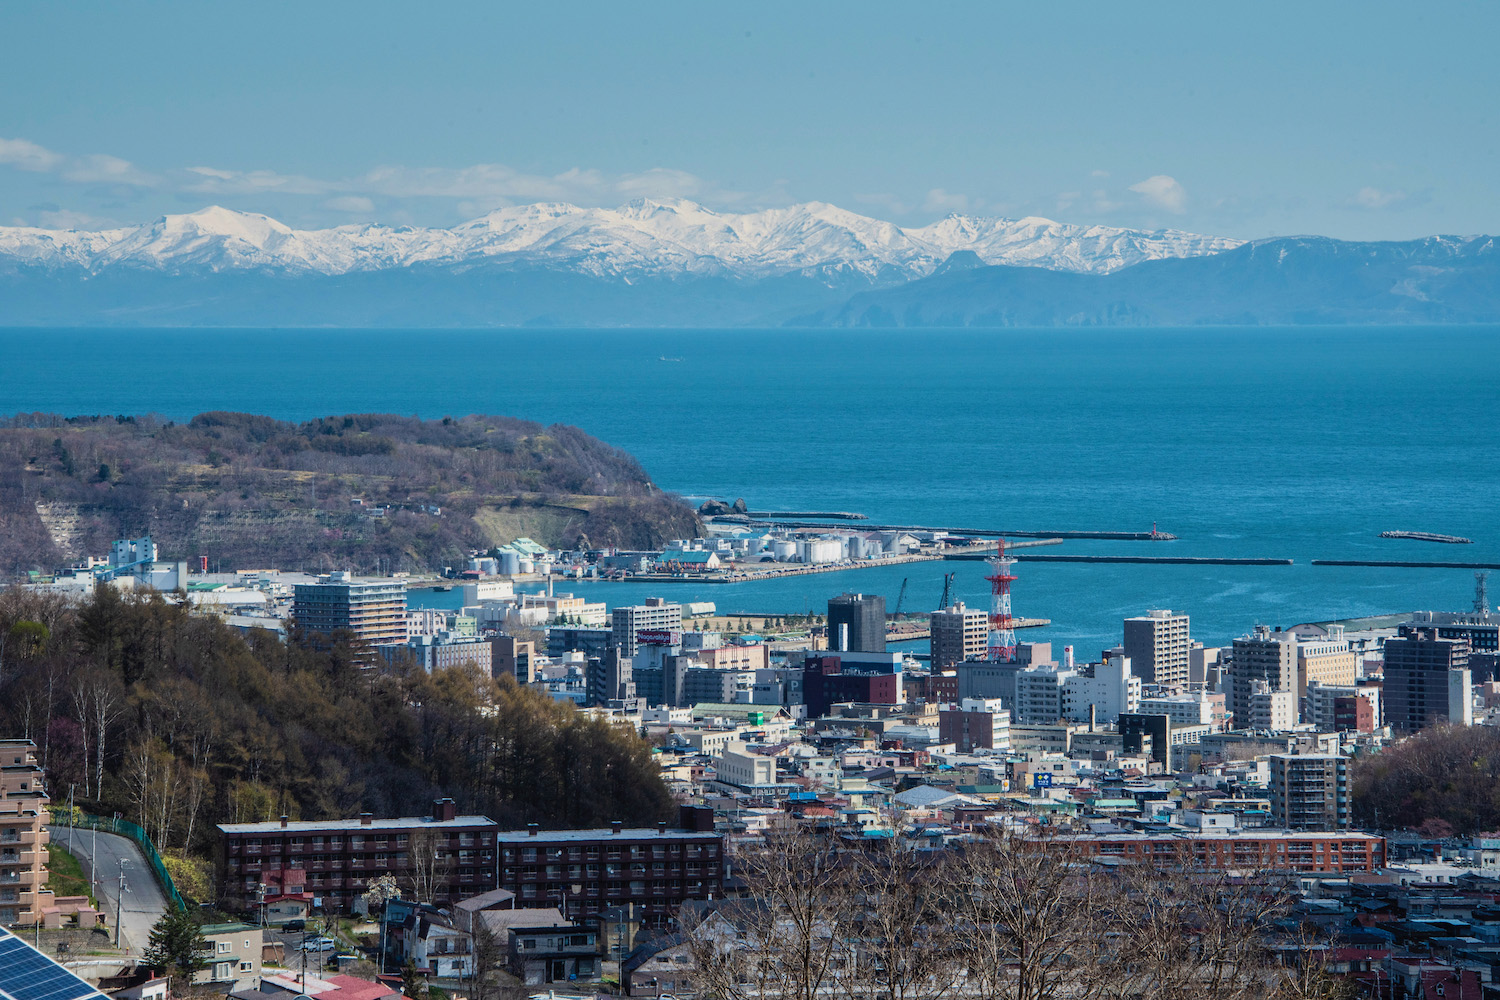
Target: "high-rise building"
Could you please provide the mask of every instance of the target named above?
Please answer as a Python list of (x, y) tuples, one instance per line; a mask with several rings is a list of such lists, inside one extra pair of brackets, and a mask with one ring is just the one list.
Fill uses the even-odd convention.
[(931, 652), (930, 667), (934, 674), (968, 660), (983, 660), (987, 648), (989, 621), (987, 612), (978, 608), (969, 608), (960, 602), (947, 608), (930, 613)]
[(618, 648), (612, 647), (601, 657), (587, 660), (587, 699), (590, 706), (605, 704), (610, 701), (632, 699), (637, 696), (633, 675), (633, 662), (631, 658), (622, 654)]
[(1296, 830), (1335, 831), (1349, 827), (1347, 776), (1347, 758), (1333, 754), (1274, 754), (1269, 757), (1270, 773), (1269, 789), (1273, 824), (1282, 828)]
[(44, 773), (37, 760), (35, 743), (30, 740), (0, 740), (0, 821), (0, 925), (34, 924), (41, 918), (39, 892), (47, 882), (46, 858), (49, 836), (45, 827), (49, 798), (45, 787)]
[(1402, 626), (1398, 636), (1387, 640), (1384, 646), (1384, 680), (1382, 692), (1386, 722), (1398, 733), (1412, 733), (1435, 723), (1451, 722), (1464, 725), (1468, 695), (1468, 676), (1469, 642), (1462, 638), (1441, 638), (1434, 627)]
[(669, 603), (660, 598), (648, 598), (644, 605), (613, 608), (611, 615), (612, 634), (610, 643), (620, 651), (621, 656), (632, 657), (639, 651), (640, 633), (644, 631), (680, 634), (682, 626), (682, 609), (679, 604)]
[(408, 637), (406, 583), (400, 580), (357, 580), (347, 572), (335, 572), (319, 578), (317, 583), (296, 585), (294, 591), (293, 616), (298, 627), (306, 633), (330, 633), (341, 630), (353, 632), (358, 639), (371, 646), (405, 643)]
[(1229, 673), (1229, 710), (1232, 714), (1235, 728), (1268, 728), (1251, 724), (1251, 697), (1257, 681), (1262, 682), (1272, 691), (1289, 692), (1291, 700), (1294, 724), (1298, 694), (1298, 637), (1292, 632), (1258, 626), (1252, 634), (1235, 639)]
[(1124, 655), (1130, 659), (1133, 671), (1144, 683), (1165, 686), (1187, 685), (1189, 679), (1190, 653), (1191, 645), (1189, 625), (1189, 616), (1165, 610), (1149, 610), (1146, 615), (1124, 619)]
[(828, 600), (828, 649), (834, 651), (885, 652), (886, 633), (885, 601), (882, 596), (847, 593)]
[(1297, 699), (1294, 691), (1274, 689), (1268, 681), (1259, 678), (1251, 679), (1248, 695), (1244, 702), (1244, 721), (1236, 723), (1239, 728), (1273, 733), (1289, 731), (1295, 727), (1297, 720)]
[[(1062, 715), (1074, 722), (1093, 722), (1103, 725), (1114, 725), (1121, 714), (1141, 712), (1142, 682), (1132, 674), (1132, 665), (1127, 657), (1120, 656), (1095, 664), (1084, 666), (1065, 679), (1063, 687)], [(1065, 665), (1064, 672), (1069, 672)]]
[(1298, 699), (1306, 698), (1309, 683), (1314, 682), (1329, 686), (1349, 686), (1355, 683), (1357, 676), (1358, 657), (1343, 635), (1343, 626), (1330, 624), (1326, 638), (1302, 639), (1298, 644)]

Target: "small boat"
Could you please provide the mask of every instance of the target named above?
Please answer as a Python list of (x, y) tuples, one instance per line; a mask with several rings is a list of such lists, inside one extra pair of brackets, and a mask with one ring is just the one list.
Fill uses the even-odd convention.
[(659, 356), (658, 360), (661, 362), (681, 362), (683, 359), (679, 357), (675, 357)]

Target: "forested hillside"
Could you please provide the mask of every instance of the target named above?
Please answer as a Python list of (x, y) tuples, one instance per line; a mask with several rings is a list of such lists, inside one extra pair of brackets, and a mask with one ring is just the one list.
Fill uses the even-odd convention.
[(1427, 729), (1356, 762), (1351, 777), (1352, 806), (1356, 822), (1369, 828), (1381, 830), (1420, 829), (1432, 836), (1466, 835), (1500, 829), (1500, 731), (1492, 726), (1444, 726)]
[(55, 568), (83, 555), (103, 555), (113, 539), (151, 534), (164, 560), (208, 558), (215, 568), (351, 569), (357, 572), (431, 571), (460, 564), (470, 549), (486, 548), (525, 534), (556, 548), (587, 544), (652, 549), (670, 538), (696, 536), (699, 526), (691, 508), (657, 488), (633, 457), (570, 426), (540, 424), (504, 417), (473, 416), (432, 421), (381, 414), (338, 416), (297, 424), (249, 414), (204, 412), (183, 425), (146, 416), (88, 417), (24, 414), (0, 421), (0, 572)]
[(136, 596), (102, 586), (93, 600), (81, 606), (18, 589), (0, 592), (0, 734), (36, 740), (54, 799), (65, 803), (71, 791), (80, 807), (107, 815), (117, 811), (142, 825), (159, 846), (209, 850), (216, 822), (353, 816), (364, 810), (383, 816), (426, 814), (434, 797), (453, 796), (461, 811), (486, 814), (510, 828), (532, 821), (554, 826), (595, 826), (616, 819), (641, 826), (667, 817), (673, 806), (646, 745), (632, 731), (583, 717), (571, 706), (477, 672), (455, 668), (430, 676), (416, 668), (377, 673), (362, 671), (347, 640), (317, 651), (256, 631), (248, 641), (232, 628), (152, 594)]

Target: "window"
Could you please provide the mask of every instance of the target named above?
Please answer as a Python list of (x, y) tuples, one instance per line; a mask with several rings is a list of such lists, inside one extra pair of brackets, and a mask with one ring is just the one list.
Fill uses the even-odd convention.
[(242, 973), (252, 972), (254, 967), (252, 962), (246, 961), (241, 961), (239, 971)]
[(227, 941), (219, 941), (217, 944), (217, 954), (229, 954), (232, 950), (232, 943)]

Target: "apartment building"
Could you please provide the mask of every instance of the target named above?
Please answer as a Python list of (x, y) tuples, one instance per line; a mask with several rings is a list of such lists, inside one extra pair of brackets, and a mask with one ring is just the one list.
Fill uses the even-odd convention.
[(1344, 628), (1340, 625), (1329, 625), (1327, 638), (1317, 639), (1302, 639), (1297, 646), (1298, 676), (1298, 698), (1304, 698), (1311, 682), (1334, 686), (1348, 686), (1356, 683), (1358, 670), (1358, 655), (1344, 637)]
[(406, 583), (401, 580), (357, 580), (347, 572), (335, 572), (319, 578), (317, 583), (295, 585), (292, 615), (298, 627), (306, 633), (330, 633), (341, 630), (351, 631), (366, 644), (376, 646), (405, 643), (408, 637)]
[(231, 991), (257, 988), (262, 972), (263, 946), (263, 928), (245, 923), (204, 924), (199, 930), (208, 947), (201, 955), (202, 967), (191, 976), (194, 985), (216, 984), (227, 987)]
[(46, 852), (49, 836), (45, 828), (49, 799), (45, 788), (44, 773), (37, 760), (35, 743), (29, 740), (2, 740), (0, 744), (0, 841), (0, 925), (34, 924), (40, 920), (42, 907), (50, 900), (50, 894), (41, 891), (47, 880)]
[(1257, 682), (1262, 682), (1273, 691), (1290, 692), (1294, 708), (1299, 698), (1298, 677), (1298, 637), (1294, 633), (1257, 625), (1253, 633), (1234, 640), (1230, 672), (1229, 707), (1235, 728), (1269, 728), (1251, 723), (1251, 696)]
[(433, 902), (443, 904), (497, 888), (494, 837), (499, 824), (485, 816), (457, 815), (453, 799), (435, 800), (432, 816), (375, 819), (366, 813), (355, 819), (319, 821), (281, 821), (219, 825), (218, 870), (221, 874), (221, 896), (227, 908), (250, 912), (270, 886), (282, 893), (305, 893), (319, 900), (327, 912), (346, 913), (375, 877), (388, 874), (403, 880), (422, 870), (431, 871), (437, 885)]
[(1168, 686), (1185, 685), (1189, 682), (1191, 645), (1189, 616), (1166, 610), (1149, 610), (1145, 615), (1124, 619), (1123, 653), (1131, 662), (1133, 671), (1144, 683)]
[(970, 608), (961, 602), (947, 608), (930, 612), (930, 667), (933, 675), (966, 661), (984, 659), (987, 651), (989, 621), (987, 611), (976, 608)]
[(1398, 733), (1413, 733), (1430, 725), (1439, 723), (1467, 724), (1473, 718), (1469, 698), (1470, 674), (1467, 668), (1471, 649), (1467, 638), (1443, 638), (1436, 627), (1402, 626), (1398, 637), (1387, 640), (1384, 646), (1384, 682), (1382, 691), (1386, 721)]
[(685, 901), (723, 897), (725, 837), (714, 831), (712, 809), (684, 805), (679, 812), (679, 828), (625, 829), (618, 822), (606, 829), (559, 831), (541, 831), (534, 825), (525, 830), (499, 833), (500, 886), (515, 893), (519, 908), (557, 905), (574, 919), (596, 917), (606, 909), (632, 905), (649, 925), (663, 926)]
[(827, 627), (828, 649), (834, 651), (884, 652), (886, 648), (887, 623), (884, 597), (854, 593), (846, 593), (829, 600), (827, 606)]
[(639, 633), (643, 631), (668, 632), (680, 633), (682, 626), (682, 609), (680, 605), (667, 602), (660, 598), (648, 598), (644, 605), (613, 608), (611, 615), (611, 645), (616, 648), (622, 657), (634, 657), (639, 650)]
[(1273, 823), (1282, 828), (1300, 830), (1343, 830), (1349, 826), (1349, 808), (1347, 783), (1348, 761), (1345, 756), (1333, 754), (1276, 754), (1269, 757), (1270, 775), (1269, 788)]
[(1372, 874), (1385, 866), (1385, 841), (1381, 837), (1359, 833), (1313, 832), (1255, 830), (1240, 832), (1203, 831), (1195, 832), (1082, 834), (1057, 836), (1051, 843), (1090, 858), (1108, 858), (1200, 869), (1280, 870), (1307, 873), (1351, 873)]

